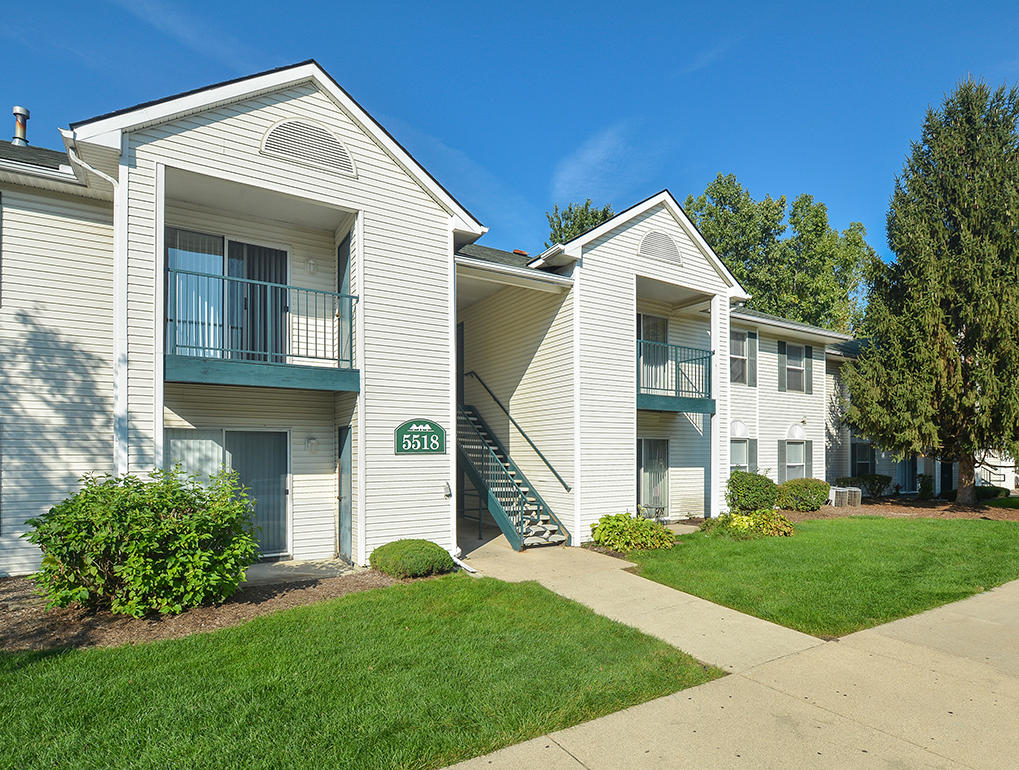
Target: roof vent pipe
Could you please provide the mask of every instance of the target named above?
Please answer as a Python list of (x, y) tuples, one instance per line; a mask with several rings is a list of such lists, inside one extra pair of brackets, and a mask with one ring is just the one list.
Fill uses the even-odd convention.
[(13, 106), (13, 113), (15, 120), (15, 133), (11, 143), (16, 146), (28, 146), (27, 135), (27, 122), (30, 116), (29, 110), (20, 106)]

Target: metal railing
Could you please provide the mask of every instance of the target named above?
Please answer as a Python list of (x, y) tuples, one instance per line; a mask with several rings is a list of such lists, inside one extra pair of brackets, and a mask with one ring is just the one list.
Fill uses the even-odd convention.
[(711, 371), (712, 351), (643, 340), (637, 340), (637, 390), (639, 394), (684, 397), (711, 398)]
[(331, 363), (343, 368), (354, 368), (354, 336), (353, 307), (358, 297), (333, 292), (213, 274), (170, 268), (167, 272), (166, 299), (166, 353), (174, 355), (280, 364), (324, 365)]
[(458, 407), (457, 434), (457, 446), (479, 477), (483, 485), (490, 494), (496, 498), (518, 539), (518, 544), (523, 542), (529, 512), (536, 521), (539, 515), (538, 505), (527, 500), (528, 495), (521, 490), (511, 474), (471, 421), (463, 407)]
[(465, 376), (470, 376), (476, 379), (496, 404), (505, 414), (511, 423), (534, 451), (548, 469), (563, 487), (567, 491), (571, 491), (571, 488), (550, 462), (538, 448), (534, 442), (512, 416), (507, 408), (474, 370), (465, 374)]

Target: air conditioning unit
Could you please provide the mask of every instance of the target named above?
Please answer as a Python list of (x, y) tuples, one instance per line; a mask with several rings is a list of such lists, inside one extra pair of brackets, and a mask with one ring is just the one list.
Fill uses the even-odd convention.
[(861, 489), (853, 487), (831, 487), (829, 493), (828, 504), (834, 507), (859, 507), (862, 503), (862, 493)]

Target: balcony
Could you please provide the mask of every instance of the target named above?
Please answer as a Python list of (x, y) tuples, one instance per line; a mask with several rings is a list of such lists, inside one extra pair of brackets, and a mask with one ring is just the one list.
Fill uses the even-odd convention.
[(652, 411), (685, 412), (711, 414), (715, 413), (715, 402), (711, 395), (711, 383), (712, 351), (644, 340), (637, 340), (637, 408)]
[(338, 391), (358, 391), (360, 374), (354, 367), (353, 309), (358, 297), (339, 293), (235, 277), (172, 268), (167, 270), (166, 297), (165, 381), (176, 382), (240, 385)]

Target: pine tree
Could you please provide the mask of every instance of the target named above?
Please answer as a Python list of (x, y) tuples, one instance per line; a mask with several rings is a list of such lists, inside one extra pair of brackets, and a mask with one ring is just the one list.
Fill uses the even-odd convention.
[(1019, 134), (1019, 92), (1002, 87), (993, 92), (984, 84), (970, 80), (960, 83), (939, 109), (928, 109), (919, 142), (914, 142), (902, 172), (896, 180), (887, 221), (889, 244), (896, 261), (875, 265), (872, 290), (865, 318), (865, 332), (869, 341), (858, 360), (846, 367), (845, 379), (850, 395), (847, 419), (863, 436), (900, 457), (919, 452), (960, 464), (958, 502), (975, 503), (974, 466), (988, 450), (1019, 456)]

